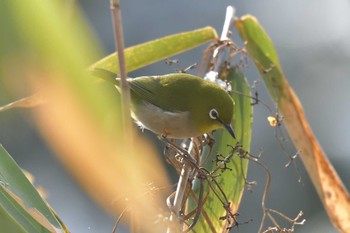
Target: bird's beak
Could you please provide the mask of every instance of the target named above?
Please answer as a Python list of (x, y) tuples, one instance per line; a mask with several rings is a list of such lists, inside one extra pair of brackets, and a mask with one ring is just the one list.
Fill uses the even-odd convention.
[(236, 137), (233, 129), (231, 123), (228, 124), (223, 122), (221, 119), (216, 119), (220, 122), (219, 123), (223, 125), (224, 127), (235, 140), (236, 138)]
[(236, 137), (233, 129), (231, 124), (223, 124), (224, 127), (235, 140), (236, 138)]

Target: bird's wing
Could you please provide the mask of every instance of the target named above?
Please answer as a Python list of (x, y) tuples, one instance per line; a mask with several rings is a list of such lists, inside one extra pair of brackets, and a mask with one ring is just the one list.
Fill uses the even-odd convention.
[(130, 81), (129, 84), (131, 91), (140, 99), (148, 102), (159, 107), (163, 107), (160, 100), (159, 99), (156, 94), (157, 94), (157, 90), (161, 90), (161, 85), (159, 80), (155, 77), (149, 76), (151, 77), (145, 77), (135, 78)]
[[(183, 82), (190, 81), (187, 79), (178, 79), (179, 74), (170, 74), (164, 79), (164, 75), (162, 83), (160, 76), (147, 76), (135, 78), (128, 78), (129, 86), (131, 90), (131, 96), (136, 98), (140, 100), (146, 101), (158, 107), (169, 111), (176, 112), (187, 111), (187, 109), (184, 109), (185, 104), (184, 103), (188, 102), (188, 98), (184, 95), (179, 95), (179, 89), (183, 90), (191, 86)], [(121, 85), (119, 80), (118, 75), (108, 70), (103, 69), (99, 68), (95, 68), (90, 72), (94, 75), (99, 77), (117, 86)], [(174, 87), (174, 84), (178, 86), (178, 88), (166, 88), (166, 87), (172, 79), (174, 81), (170, 86)], [(177, 101), (168, 101), (169, 99), (176, 98)], [(186, 94), (186, 91), (181, 92)], [(160, 95), (164, 98), (159, 98)], [(168, 105), (171, 102), (171, 106)]]
[[(148, 77), (142, 77), (131, 79), (133, 78), (128, 78), (128, 82), (131, 90), (132, 90), (132, 93), (136, 94), (139, 98), (140, 99), (147, 101), (155, 105), (159, 105), (155, 103), (157, 103), (157, 99), (155, 95), (156, 91), (161, 86), (159, 80), (156, 78), (152, 76)], [(118, 86), (120, 85), (120, 80), (117, 74), (114, 73), (108, 70), (99, 68), (94, 68), (90, 73), (105, 80)]]
[(185, 79), (181, 74), (167, 74), (169, 75), (157, 76), (148, 76), (131, 79), (129, 81), (130, 87), (132, 91), (132, 94), (136, 95), (139, 99), (146, 101), (158, 107), (167, 111), (176, 112), (180, 112), (189, 111), (191, 99), (189, 95), (195, 90), (198, 92), (199, 83), (197, 78), (189, 78), (187, 74)]

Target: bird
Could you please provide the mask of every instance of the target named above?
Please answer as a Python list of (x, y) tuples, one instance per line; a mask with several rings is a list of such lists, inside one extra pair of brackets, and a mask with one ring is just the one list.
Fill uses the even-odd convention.
[[(181, 139), (196, 137), (218, 129), (226, 129), (231, 136), (235, 139), (235, 134), (231, 124), (233, 116), (234, 106), (234, 101), (227, 91), (217, 84), (194, 75), (183, 73), (173, 73), (169, 74), (156, 76), (144, 76), (133, 78), (128, 78), (127, 81), (130, 88), (130, 104), (131, 116), (140, 127), (147, 129), (159, 135), (164, 135), (170, 138)], [(116, 74), (107, 70), (98, 69), (93, 72), (102, 78), (113, 82), (120, 91), (118, 86), (120, 81)]]

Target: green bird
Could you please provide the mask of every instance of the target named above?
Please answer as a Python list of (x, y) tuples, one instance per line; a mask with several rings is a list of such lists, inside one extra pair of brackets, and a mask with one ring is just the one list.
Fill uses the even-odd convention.
[[(165, 135), (171, 138), (187, 138), (194, 137), (222, 128), (226, 129), (234, 139), (235, 135), (231, 123), (233, 115), (234, 101), (225, 89), (214, 83), (193, 75), (181, 73), (175, 73), (159, 76), (146, 76), (127, 79), (130, 88), (131, 104), (131, 115), (138, 125), (160, 135), (161, 134)], [(103, 78), (110, 81), (112, 77), (115, 84), (119, 84), (116, 74), (105, 70), (98, 70), (94, 73)]]

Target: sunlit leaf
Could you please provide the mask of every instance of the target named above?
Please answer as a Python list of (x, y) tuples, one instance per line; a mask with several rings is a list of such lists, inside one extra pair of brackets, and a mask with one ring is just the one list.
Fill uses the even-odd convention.
[[(217, 38), (216, 30), (211, 27), (206, 27), (197, 30), (175, 34), (154, 40), (144, 43), (125, 49), (126, 70), (129, 72), (156, 62), (194, 48), (199, 46), (207, 42), (212, 41)], [(101, 69), (108, 70), (114, 73), (119, 73), (119, 68), (117, 55), (118, 54), (114, 53), (110, 55), (99, 61), (90, 67), (91, 71), (96, 68)]]
[[(8, 232), (16, 232), (9, 229), (23, 228), (24, 231), (29, 232), (65, 232), (63, 227), (42, 198), (37, 191), (23, 173), (16, 163), (4, 149), (1, 145), (0, 147), (0, 200), (2, 217), (0, 215), (0, 222), (12, 218), (12, 224), (7, 223), (1, 224), (1, 230)], [(5, 229), (4, 226), (9, 227)]]
[[(244, 150), (249, 152), (251, 139), (252, 127), (252, 120), (253, 108), (251, 104), (251, 99), (246, 96), (250, 96), (250, 88), (246, 78), (239, 68), (232, 68), (221, 77), (222, 78), (228, 80), (232, 86), (232, 91), (231, 95), (235, 102), (234, 114), (232, 124), (236, 134), (237, 141), (235, 141), (229, 133), (223, 130), (219, 130), (212, 135), (214, 135), (215, 143), (211, 155), (204, 166), (207, 170), (212, 171), (217, 165), (215, 156), (218, 153), (222, 155), (221, 159), (229, 155), (233, 148), (227, 145), (235, 146), (236, 142), (239, 142)], [(244, 188), (248, 165), (248, 161), (237, 157), (232, 157), (228, 163), (226, 164), (228, 169), (223, 170), (219, 169), (216, 174), (220, 175), (215, 178), (230, 204), (231, 212), (235, 214), (238, 210)], [(203, 208), (204, 214), (200, 217), (199, 221), (195, 227), (195, 232), (212, 232), (212, 229), (216, 229), (217, 232), (225, 232), (226, 230), (225, 221), (218, 219), (225, 214), (222, 202), (217, 198), (214, 192), (210, 191)], [(195, 187), (197, 187), (196, 191), (198, 194), (198, 182)], [(218, 187), (215, 188), (218, 192)]]
[(247, 49), (255, 64), (273, 100), (277, 102), (279, 111), (285, 116), (284, 122), (290, 136), (295, 146), (300, 153), (304, 165), (333, 224), (342, 232), (350, 232), (350, 196), (348, 192), (313, 134), (302, 107), (301, 103), (286, 79), (280, 65), (277, 53), (271, 40), (257, 20), (254, 16), (247, 15), (235, 21), (236, 27), (246, 44)]

